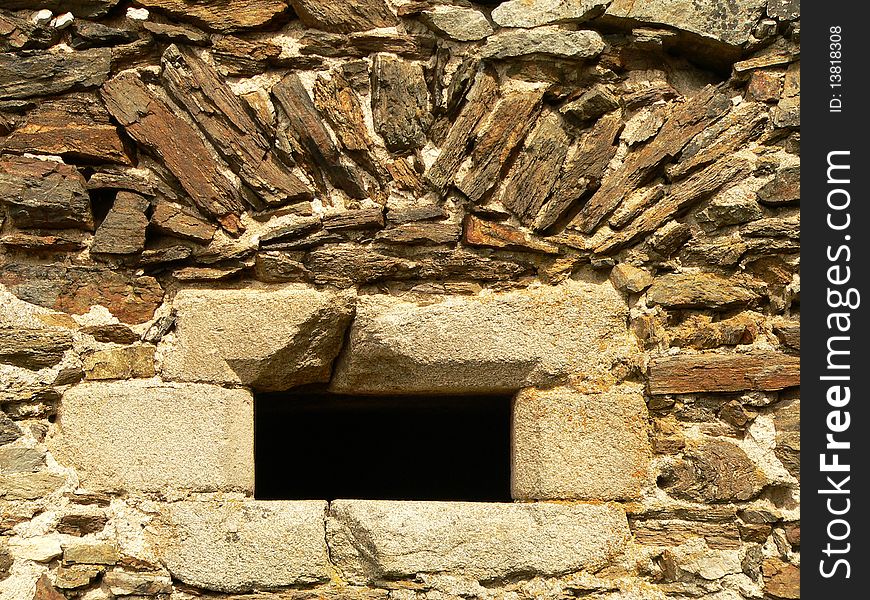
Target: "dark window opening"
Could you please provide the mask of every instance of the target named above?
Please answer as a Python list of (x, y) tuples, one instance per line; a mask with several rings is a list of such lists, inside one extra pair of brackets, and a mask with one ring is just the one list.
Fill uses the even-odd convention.
[(375, 397), (293, 392), (258, 395), (255, 400), (255, 498), (260, 499), (326, 499), (449, 500), (510, 502), (510, 436), (511, 396)]

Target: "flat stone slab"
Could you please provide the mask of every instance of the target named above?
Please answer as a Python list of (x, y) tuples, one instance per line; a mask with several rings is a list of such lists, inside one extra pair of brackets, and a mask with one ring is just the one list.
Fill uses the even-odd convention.
[(328, 381), (333, 360), (339, 352), (352, 311), (352, 295), (321, 291), (301, 286), (290, 285), (238, 290), (196, 289), (178, 291), (173, 304), (177, 314), (175, 342), (166, 347), (163, 371), (164, 378), (173, 380), (248, 385), (259, 391), (282, 391), (297, 385)]
[(616, 389), (600, 394), (584, 394), (563, 387), (549, 390), (524, 389), (516, 396), (513, 412), (512, 447), (512, 496), (516, 499), (558, 499), (625, 500), (638, 498), (648, 475), (650, 453), (647, 406), (639, 389)]
[(75, 467), (83, 486), (93, 489), (163, 492), (168, 488), (197, 491), (231, 490), (249, 492), (253, 491), (254, 475), (253, 431), (253, 401), (250, 392), (240, 389), (232, 390), (204, 384), (171, 384), (148, 379), (124, 381), (83, 383), (71, 388), (63, 394), (58, 433), (48, 440), (50, 448), (60, 464)]
[(188, 501), (164, 505), (152, 541), (162, 561), (174, 578), (190, 585), (215, 591), (235, 593), (297, 585), (308, 585), (326, 581), (331, 576), (324, 531), (327, 502), (318, 500), (306, 501), (279, 501), (229, 500), (225, 501)]
[(554, 384), (571, 376), (581, 377), (589, 381), (608, 378), (611, 364), (628, 353), (626, 326), (627, 308), (620, 295), (609, 282), (596, 283), (572, 280), (558, 286), (545, 286), (503, 293), (484, 293), (474, 296), (435, 297), (418, 303), (386, 295), (360, 296), (348, 343), (336, 367), (331, 386), (333, 392), (364, 394), (414, 393), (462, 393), (512, 391), (525, 387)]
[(420, 573), (448, 572), (454, 575), (486, 580), (532, 573), (545, 576), (601, 567), (622, 551), (630, 535), (624, 510), (614, 505), (532, 503), (528, 504), (496, 503), (338, 500), (331, 503), (327, 523), (327, 537), (331, 559), (344, 579), (352, 583), (363, 583), (383, 579), (412, 577)]

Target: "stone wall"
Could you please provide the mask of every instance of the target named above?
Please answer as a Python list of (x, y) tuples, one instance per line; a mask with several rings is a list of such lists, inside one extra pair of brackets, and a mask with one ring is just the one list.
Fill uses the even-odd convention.
[[(592, 598), (607, 600), (799, 598), (799, 480), (799, 6), (793, 0), (507, 0), (5, 0), (0, 21), (0, 599), (140, 598), (265, 600), (323, 598), (387, 598), (391, 600)], [(254, 499), (254, 393), (288, 391), (302, 385), (356, 396), (512, 393), (512, 503), (353, 500), (262, 501)]]

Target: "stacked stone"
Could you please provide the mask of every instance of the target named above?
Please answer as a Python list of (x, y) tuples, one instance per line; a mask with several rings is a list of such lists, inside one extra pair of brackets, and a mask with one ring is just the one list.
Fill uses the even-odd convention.
[[(281, 597), (476, 598), (594, 596), (598, 598), (797, 598), (799, 594), (799, 2), (787, 0), (692, 1), (530, 0), (478, 3), (461, 0), (6, 0), (0, 12), (0, 589), (11, 598), (220, 596), (261, 598), (260, 590), (279, 590)], [(311, 384), (358, 395), (514, 393), (512, 504), (353, 501), (268, 502), (253, 500), (253, 394)]]

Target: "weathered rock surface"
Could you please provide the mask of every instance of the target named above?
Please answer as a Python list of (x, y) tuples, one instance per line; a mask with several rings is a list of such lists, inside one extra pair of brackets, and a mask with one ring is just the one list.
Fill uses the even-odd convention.
[(774, 352), (762, 352), (747, 354), (718, 354), (714, 353), (686, 354), (655, 358), (651, 361), (649, 371), (649, 389), (651, 394), (714, 392), (730, 392), (748, 390), (779, 390), (800, 385), (800, 358)]
[(237, 501), (179, 502), (164, 505), (152, 540), (158, 549), (162, 561), (174, 578), (190, 585), (216, 591), (235, 593), (297, 585), (308, 585), (329, 580), (331, 571), (324, 534), (327, 503), (321, 500), (301, 501)]
[(547, 499), (626, 500), (639, 497), (642, 486), (646, 483), (650, 453), (648, 437), (646, 404), (639, 391), (615, 389), (601, 394), (581, 394), (569, 388), (555, 388), (544, 391), (529, 389), (521, 391), (514, 400), (512, 438), (512, 498), (520, 500)]
[(46, 161), (28, 157), (6, 156), (0, 162), (0, 201), (8, 207), (9, 215), (16, 226), (23, 228), (38, 227), (54, 229), (71, 228), (91, 230), (94, 226), (89, 197), (84, 187), (85, 181), (75, 168), (60, 162)]
[(250, 392), (200, 384), (170, 384), (149, 380), (82, 383), (64, 392), (58, 432), (47, 442), (60, 463), (75, 467), (84, 485), (91, 489), (112, 489), (164, 493), (167, 488), (198, 491), (218, 490), (251, 492), (253, 488), (253, 404)]
[(161, 233), (180, 238), (202, 243), (208, 243), (212, 239), (217, 228), (203, 219), (194, 210), (166, 201), (158, 201), (155, 206), (150, 219), (150, 226)]
[(627, 520), (622, 510), (613, 505), (506, 504), (444, 502), (407, 502), (339, 500), (331, 503), (327, 523), (327, 537), (331, 559), (346, 580), (359, 584), (374, 580), (413, 577), (418, 574), (444, 572), (481, 580), (489, 580), (528, 573), (555, 574), (599, 567), (621, 552), (629, 535)]
[(762, 564), (762, 571), (764, 578), (764, 590), (773, 597), (778, 598), (792, 600), (796, 600), (801, 597), (800, 590), (800, 571), (799, 567), (785, 562), (777, 558), (772, 557), (764, 560)]
[(0, 99), (13, 99), (56, 94), (71, 90), (89, 88), (99, 86), (107, 79), (110, 70), (111, 50), (105, 47), (76, 52), (32, 51), (19, 54), (0, 53)]
[(83, 367), (87, 380), (115, 380), (135, 378), (146, 378), (155, 376), (154, 356), (155, 352), (154, 346), (148, 345), (139, 345), (127, 347), (99, 350), (86, 354), (83, 358)]
[(42, 368), (53, 366), (62, 360), (64, 352), (72, 347), (71, 335), (67, 332), (60, 330), (14, 329), (0, 328), (0, 363), (10, 364), (36, 370)]
[(94, 94), (74, 93), (59, 98), (47, 100), (28, 115), (25, 122), (4, 139), (0, 140), (0, 148), (18, 153), (29, 152), (62, 156), (66, 158), (130, 164), (130, 158), (115, 126), (110, 122), (108, 113)]
[(725, 502), (744, 501), (758, 495), (767, 482), (763, 474), (740, 447), (728, 441), (717, 439), (709, 439), (686, 450), (686, 460), (677, 464), (666, 478), (664, 484), (666, 491), (673, 496), (698, 502)]
[(191, 50), (173, 45), (164, 52), (162, 77), (175, 100), (184, 107), (232, 169), (254, 192), (258, 198), (270, 206), (280, 205), (290, 201), (311, 200), (311, 192), (272, 151), (271, 143), (260, 120), (242, 99), (236, 96), (215, 70), (197, 57)]
[(645, 270), (633, 266), (626, 263), (619, 263), (611, 269), (610, 279), (614, 286), (621, 291), (632, 293), (640, 293), (654, 283), (654, 278)]
[(483, 57), (501, 59), (538, 54), (574, 59), (588, 59), (599, 55), (604, 49), (604, 43), (600, 35), (593, 31), (573, 31), (554, 26), (545, 26), (532, 29), (504, 30), (488, 38), (481, 51)]
[(560, 112), (570, 118), (582, 123), (582, 122), (597, 118), (617, 108), (619, 104), (618, 98), (605, 86), (600, 84), (596, 84), (573, 101), (567, 103), (561, 107)]
[(450, 38), (460, 41), (475, 41), (483, 39), (491, 35), (494, 31), (492, 26), (483, 13), (473, 8), (447, 5), (436, 5), (424, 12), (423, 17), (427, 24), (436, 31)]
[(318, 291), (299, 286), (286, 286), (244, 290), (182, 290), (177, 294), (173, 305), (177, 312), (176, 341), (164, 357), (163, 374), (172, 380), (243, 384), (259, 390), (281, 391), (297, 385), (328, 381), (333, 359), (338, 355), (352, 311), (352, 299), (349, 295)]
[(579, 24), (603, 13), (612, 0), (510, 0), (501, 3), (493, 10), (492, 17), (495, 23), (503, 27), (516, 27), (527, 28), (559, 22), (568, 21)]
[(238, 218), (244, 207), (240, 194), (222, 172), (224, 168), (192, 127), (150, 89), (134, 73), (125, 73), (106, 83), (101, 92), (110, 114), (120, 123), (131, 137), (155, 154), (176, 178), (192, 200), (201, 211), (219, 221), (224, 228), (231, 233), (238, 233), (240, 229)]
[(467, 218), (465, 225), (465, 232), (464, 239), (466, 243), (472, 246), (519, 249), (548, 254), (559, 254), (559, 247), (543, 239), (535, 237), (520, 229), (510, 225), (482, 220), (472, 215)]
[(674, 308), (704, 307), (709, 308), (725, 308), (749, 304), (758, 301), (763, 283), (752, 278), (736, 276), (728, 278), (709, 273), (683, 273), (681, 274), (668, 274), (659, 276), (647, 292), (648, 303), (661, 305)]
[[(545, 286), (522, 291), (449, 298), (421, 305), (399, 299), (381, 296), (360, 296), (347, 347), (341, 356), (331, 383), (332, 391), (362, 393), (457, 393), (511, 390), (526, 386), (554, 383), (574, 374), (594, 380), (608, 372), (610, 362), (625, 351), (625, 303), (608, 282), (600, 284), (570, 281), (560, 286)], [(594, 352), (578, 352), (578, 348), (593, 348)]]
[(344, 33), (380, 28), (391, 27), (398, 24), (398, 20), (393, 12), (384, 0), (288, 0), (300, 19), (305, 25), (326, 31)]
[(142, 196), (131, 192), (119, 192), (109, 212), (95, 232), (91, 248), (91, 253), (118, 254), (131, 254), (142, 251), (145, 245), (146, 231), (149, 221), (145, 213), (149, 206), (148, 200)]
[(231, 31), (259, 26), (270, 22), (287, 11), (287, 3), (283, 0), (223, 0), (219, 2), (199, 2), (195, 0), (137, 0), (137, 4), (164, 12), (181, 20), (188, 20), (209, 30), (224, 31)]
[(395, 152), (406, 152), (422, 146), (426, 143), (425, 133), (430, 123), (427, 88), (421, 66), (384, 54), (377, 54), (374, 59), (372, 69), (372, 107), (375, 129), (383, 138), (387, 148)]
[(614, 0), (607, 9), (606, 14), (610, 16), (630, 19), (652, 24), (666, 25), (735, 46), (749, 41), (754, 27), (764, 13), (768, 0), (743, 0), (725, 5), (715, 0), (653, 0), (639, 3), (632, 0)]

